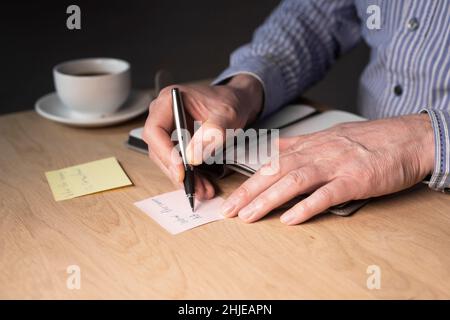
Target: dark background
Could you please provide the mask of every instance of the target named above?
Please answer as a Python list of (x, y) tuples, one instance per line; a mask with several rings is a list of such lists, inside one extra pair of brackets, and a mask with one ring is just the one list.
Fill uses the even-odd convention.
[[(105, 56), (122, 58), (131, 62), (133, 86), (139, 88), (153, 87), (153, 76), (158, 69), (165, 68), (171, 71), (178, 82), (215, 77), (227, 66), (229, 55), (235, 48), (249, 41), (254, 30), (280, 1), (278, 0), (201, 0), (169, 1), (165, 0), (91, 1), (60, 1), (16, 1), (12, 3), (2, 3), (0, 11), (1, 59), (0, 113), (14, 112), (33, 108), (36, 100), (41, 96), (53, 90), (52, 66), (63, 61), (76, 58)], [(306, 96), (336, 107), (355, 110), (357, 82), (361, 71), (368, 58), (368, 50), (363, 44), (338, 61), (325, 80), (307, 92)], [(66, 25), (66, 9), (72, 3), (81, 7), (81, 30), (67, 30)]]

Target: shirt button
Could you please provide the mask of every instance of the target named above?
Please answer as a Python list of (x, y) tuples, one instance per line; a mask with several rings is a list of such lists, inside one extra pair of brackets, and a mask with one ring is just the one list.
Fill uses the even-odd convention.
[(419, 22), (417, 18), (410, 18), (412, 19), (408, 20), (407, 25), (408, 30), (413, 31), (417, 30), (419, 26)]
[(396, 85), (393, 90), (395, 95), (397, 96), (401, 96), (403, 92), (403, 89), (401, 85)]

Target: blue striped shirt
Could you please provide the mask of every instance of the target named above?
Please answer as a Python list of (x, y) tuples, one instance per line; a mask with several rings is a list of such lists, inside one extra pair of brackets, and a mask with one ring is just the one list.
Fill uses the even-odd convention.
[[(239, 48), (231, 55), (229, 67), (215, 80), (216, 84), (236, 74), (247, 73), (259, 79), (264, 87), (265, 99), (263, 116), (273, 111), (302, 94), (305, 90), (321, 79), (340, 55), (346, 52), (363, 39), (371, 47), (371, 59), (360, 79), (358, 106), (360, 113), (370, 119), (423, 112), (428, 112), (432, 121), (435, 139), (435, 166), (428, 186), (437, 190), (450, 190), (450, 137), (450, 0), (284, 0), (255, 32), (251, 42)], [(378, 24), (372, 23), (379, 16)]]

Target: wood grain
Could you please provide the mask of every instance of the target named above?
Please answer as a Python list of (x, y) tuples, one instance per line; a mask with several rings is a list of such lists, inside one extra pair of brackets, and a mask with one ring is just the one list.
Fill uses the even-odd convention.
[[(122, 126), (100, 129), (81, 129), (64, 126), (44, 120), (32, 111), (0, 116), (0, 298), (74, 299), (79, 298), (195, 299), (200, 298), (242, 299), (379, 298), (450, 298), (450, 196), (419, 186), (407, 192), (375, 200), (351, 217), (346, 218), (330, 215), (323, 215), (299, 226), (287, 227), (279, 223), (279, 213), (275, 213), (257, 223), (246, 224), (237, 219), (229, 219), (209, 224), (175, 236), (169, 234), (132, 204), (136, 201), (174, 189), (167, 179), (145, 155), (127, 149), (124, 145), (129, 129), (143, 124), (144, 117)], [(43, 172), (115, 155), (133, 182), (133, 186), (59, 202), (53, 200)], [(76, 264), (81, 267), (81, 290), (70, 290), (66, 288), (67, 266)], [(381, 269), (381, 290), (369, 290), (366, 286), (368, 265), (378, 265)], [(227, 196), (245, 177), (235, 174), (219, 182), (222, 195)]]

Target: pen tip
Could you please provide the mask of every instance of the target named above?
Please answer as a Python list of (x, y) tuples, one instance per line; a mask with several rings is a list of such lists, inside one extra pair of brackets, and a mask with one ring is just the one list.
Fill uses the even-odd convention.
[(194, 209), (194, 197), (190, 197), (189, 200), (192, 212), (196, 211)]

